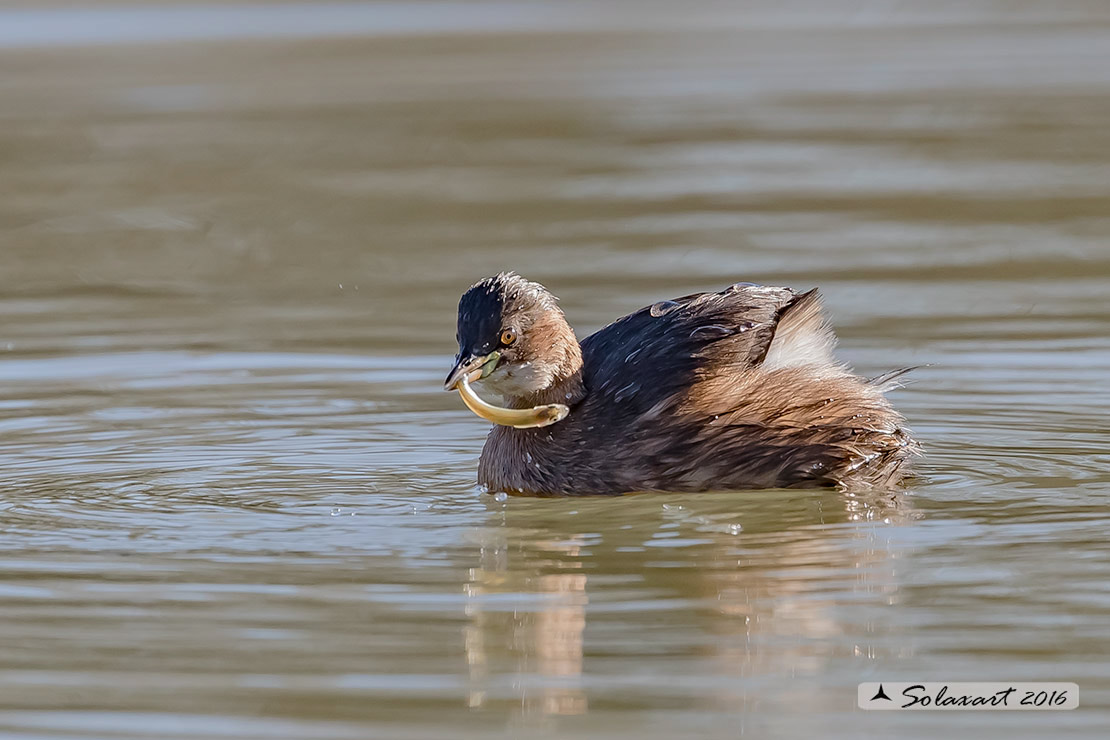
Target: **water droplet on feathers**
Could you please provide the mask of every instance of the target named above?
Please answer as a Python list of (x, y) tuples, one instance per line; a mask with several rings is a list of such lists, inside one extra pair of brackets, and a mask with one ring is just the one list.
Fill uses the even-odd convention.
[(650, 307), (649, 312), (652, 317), (661, 317), (680, 306), (678, 302), (668, 300), (655, 303)]

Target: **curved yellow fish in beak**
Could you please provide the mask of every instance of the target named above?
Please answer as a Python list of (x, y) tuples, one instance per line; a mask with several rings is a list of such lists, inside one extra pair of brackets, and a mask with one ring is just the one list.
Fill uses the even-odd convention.
[(563, 404), (548, 404), (525, 409), (511, 409), (490, 404), (479, 397), (470, 386), (468, 377), (463, 376), (458, 383), (457, 388), (464, 402), (470, 410), (480, 417), (495, 424), (522, 429), (548, 426), (564, 419), (569, 413), (569, 407)]
[(511, 409), (490, 404), (480, 398), (470, 386), (470, 382), (481, 379), (493, 371), (499, 359), (499, 354), (495, 352), (483, 357), (460, 357), (445, 383), (445, 390), (458, 390), (464, 402), (470, 410), (480, 417), (495, 424), (522, 429), (548, 426), (564, 419), (569, 413), (569, 407), (562, 404), (550, 404), (533, 407), (529, 409)]

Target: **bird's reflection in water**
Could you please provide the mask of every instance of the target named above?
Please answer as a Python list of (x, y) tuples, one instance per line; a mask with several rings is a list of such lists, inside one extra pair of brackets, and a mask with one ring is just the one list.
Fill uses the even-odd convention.
[[(642, 609), (640, 650), (657, 653), (673, 646), (699, 663), (693, 675), (716, 677), (709, 684), (681, 689), (685, 705), (723, 711), (746, 710), (750, 680), (819, 675), (830, 659), (866, 660), (904, 649), (886, 639), (884, 623), (846, 617), (843, 608), (862, 603), (880, 610), (897, 599), (900, 549), (890, 534), (900, 525), (922, 517), (902, 495), (853, 495), (836, 492), (762, 493), (671, 497), (651, 495), (581, 501), (514, 499), (505, 504), (490, 501), (491, 524), (478, 531), (478, 564), (469, 575), (465, 640), (473, 709), (513, 701), (525, 717), (581, 714), (590, 709), (585, 680), (587, 657), (594, 661), (592, 688), (600, 685), (596, 678), (619, 673), (613, 682), (649, 680), (634, 674), (638, 660), (626, 633), (616, 645), (606, 640), (605, 608), (617, 601), (624, 608)], [(591, 596), (595, 600), (592, 651), (585, 642)], [(668, 612), (676, 608), (690, 611), (672, 630), (666, 627)], [(791, 700), (792, 682), (785, 682), (779, 699), (785, 711)], [(677, 688), (682, 675), (655, 677), (662, 692), (672, 680)], [(700, 622), (700, 638), (680, 625)]]
[[(853, 661), (906, 655), (910, 647), (888, 639), (884, 606), (891, 606), (899, 596), (898, 561), (904, 550), (890, 540), (894, 527), (920, 519), (922, 514), (903, 497), (838, 495), (821, 497), (809, 523), (796, 521), (786, 528), (760, 527), (745, 531), (730, 542), (715, 538), (710, 557), (696, 573), (694, 586), (703, 599), (715, 600), (709, 631), (717, 638), (706, 646), (705, 657), (714, 667), (704, 671), (722, 677), (698, 703), (713, 710), (740, 711), (752, 709), (748, 701), (751, 681), (785, 676), (775, 692), (751, 692), (759, 701), (759, 709), (772, 714), (805, 705), (836, 712), (843, 698), (835, 694), (823, 694), (801, 679), (827, 673), (833, 660)], [(882, 619), (857, 621), (849, 612), (857, 604), (867, 605), (869, 613), (883, 613)]]
[[(508, 539), (504, 527), (485, 531), (496, 542), (481, 545), (479, 567), (471, 569), (466, 610), (471, 622), (465, 629), (465, 644), (472, 688), (469, 695), (470, 707), (480, 707), (485, 703), (490, 653), (509, 651), (517, 657), (515, 688), (520, 694), (524, 714), (565, 715), (585, 713), (587, 707), (586, 695), (580, 685), (583, 669), (583, 642), (586, 623), (587, 575), (581, 572), (536, 573), (533, 568), (540, 567), (552, 556), (578, 558), (582, 544), (576, 541), (534, 540), (528, 543), (532, 551), (525, 556), (533, 569), (509, 568)], [(572, 571), (583, 569), (581, 561), (561, 559), (558, 566)], [(523, 599), (533, 608), (520, 608), (512, 597), (517, 594), (542, 597)], [(501, 602), (497, 598), (482, 599), (495, 594), (509, 595), (511, 601)]]

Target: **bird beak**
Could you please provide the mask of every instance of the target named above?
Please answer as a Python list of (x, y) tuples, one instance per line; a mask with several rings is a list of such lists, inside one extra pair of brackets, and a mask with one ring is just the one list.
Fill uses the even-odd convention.
[(484, 356), (475, 356), (471, 354), (460, 355), (445, 382), (444, 387), (446, 391), (454, 391), (464, 377), (468, 382), (475, 382), (489, 375), (495, 369), (500, 357), (500, 353), (496, 351)]

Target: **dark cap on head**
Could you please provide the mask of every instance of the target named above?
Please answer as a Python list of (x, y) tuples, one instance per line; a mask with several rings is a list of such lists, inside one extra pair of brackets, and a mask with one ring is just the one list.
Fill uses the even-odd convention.
[(466, 291), (460, 300), (458, 311), (457, 338), (461, 351), (477, 354), (485, 354), (497, 348), (499, 334), (507, 321), (514, 321), (525, 325), (512, 327), (521, 332), (532, 322), (534, 311), (545, 312), (556, 307), (554, 296), (541, 285), (527, 280), (514, 273), (506, 272), (479, 281)]

